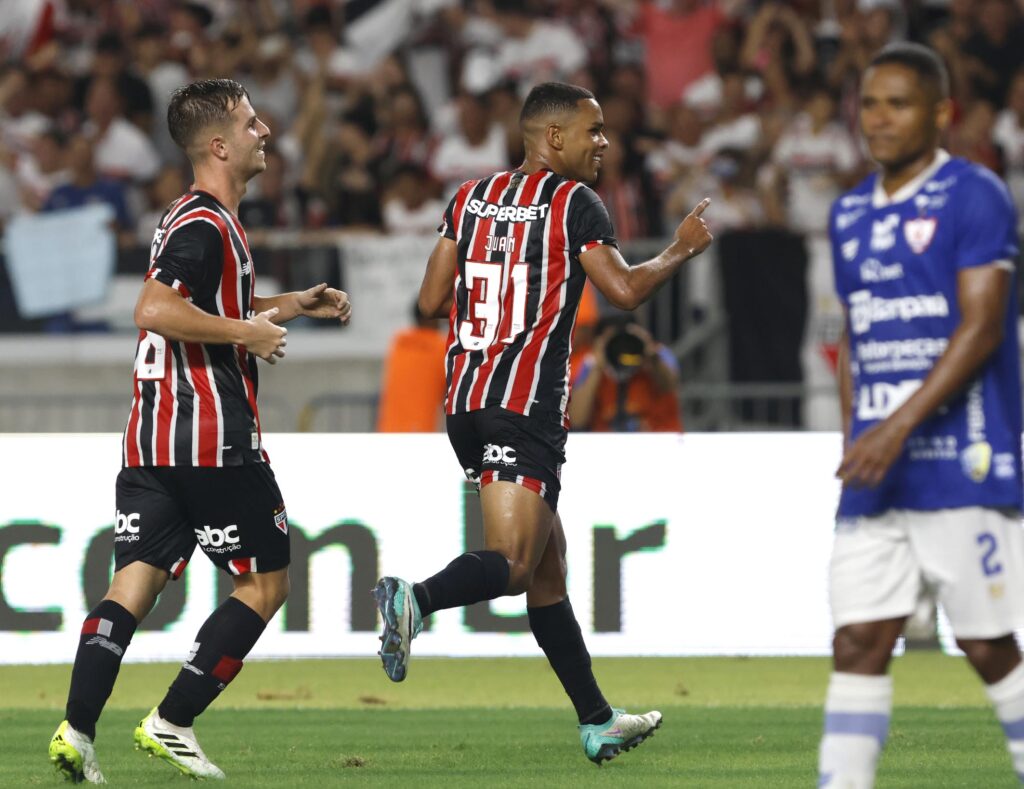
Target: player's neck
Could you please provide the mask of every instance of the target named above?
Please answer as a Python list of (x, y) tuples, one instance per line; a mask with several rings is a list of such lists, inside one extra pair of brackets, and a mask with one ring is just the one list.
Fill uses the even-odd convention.
[(882, 174), (882, 186), (887, 195), (891, 196), (925, 170), (934, 162), (938, 152), (938, 148), (931, 148), (919, 157), (890, 169), (884, 168)]
[(233, 214), (237, 215), (240, 202), (246, 191), (246, 183), (236, 183), (228, 174), (214, 173), (204, 170), (196, 170), (194, 180), (193, 189), (205, 192), (211, 195)]

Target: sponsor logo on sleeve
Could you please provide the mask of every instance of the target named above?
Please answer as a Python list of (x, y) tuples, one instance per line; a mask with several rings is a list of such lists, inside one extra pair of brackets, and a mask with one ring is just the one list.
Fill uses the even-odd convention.
[(285, 534), (288, 534), (288, 523), (286, 510), (283, 506), (278, 510), (274, 512), (274, 524), (279, 530)]

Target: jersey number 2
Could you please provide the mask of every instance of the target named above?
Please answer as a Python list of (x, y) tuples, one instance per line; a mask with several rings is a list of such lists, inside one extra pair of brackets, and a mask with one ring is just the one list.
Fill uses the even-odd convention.
[[(468, 317), (459, 325), (459, 340), (464, 349), (472, 351), (485, 349), (494, 343), (500, 326), (507, 322), (508, 330), (499, 340), (509, 345), (525, 327), (528, 264), (520, 263), (512, 266), (509, 284), (511, 298), (502, 299), (502, 275), (504, 268), (501, 262), (467, 261), (465, 265), (465, 284), (468, 295)], [(511, 314), (506, 322), (503, 312), (503, 306), (510, 305)]]

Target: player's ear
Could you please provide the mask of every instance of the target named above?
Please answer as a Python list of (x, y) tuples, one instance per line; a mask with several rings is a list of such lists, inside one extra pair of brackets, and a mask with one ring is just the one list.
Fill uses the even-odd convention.
[(225, 139), (222, 135), (216, 134), (208, 140), (207, 147), (207, 152), (214, 157), (223, 161), (227, 159), (228, 151), (228, 147)]
[(552, 122), (546, 128), (546, 139), (549, 146), (555, 150), (562, 150), (564, 146), (564, 132), (561, 126)]

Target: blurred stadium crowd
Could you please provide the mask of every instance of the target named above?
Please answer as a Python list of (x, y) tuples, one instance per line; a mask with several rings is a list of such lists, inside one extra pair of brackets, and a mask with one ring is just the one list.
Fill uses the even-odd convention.
[[(556, 78), (590, 87), (602, 103), (610, 145), (597, 186), (629, 258), (655, 246), (702, 197), (713, 198), (706, 215), (717, 241), (667, 299), (646, 327), (683, 362), (683, 381), (693, 383), (728, 380), (730, 386), (777, 382), (803, 393), (804, 410), (782, 421), (826, 429), (835, 427), (834, 363), (841, 313), (832, 292), (831, 259), (825, 233), (830, 202), (871, 169), (857, 132), (858, 78), (869, 57), (887, 42), (906, 39), (927, 43), (943, 55), (951, 74), (956, 119), (946, 143), (951, 152), (982, 163), (1006, 179), (1019, 205), (1024, 203), (1024, 0), (233, 0), (0, 0), (0, 227), (18, 213), (55, 211), (101, 200), (115, 208), (120, 274), (143, 271), (153, 230), (164, 207), (189, 186), (188, 165), (167, 134), (164, 112), (173, 88), (201, 77), (230, 76), (244, 83), (260, 116), (272, 130), (265, 173), (253, 182), (239, 212), (254, 245), (286, 250), (260, 269), (292, 287), (308, 278), (291, 252), (354, 231), (390, 237), (430, 237), (454, 188), (463, 180), (519, 164), (523, 152), (517, 121), (521, 97), (536, 82)], [(729, 352), (686, 351), (685, 337), (715, 309)], [(2, 331), (69, 330), (61, 321), (3, 323)], [(709, 373), (685, 369), (685, 354), (697, 359), (728, 359)]]
[(1007, 178), (1019, 200), (1024, 197), (1024, 37), (1020, 8), (1010, 0), (797, 0), (790, 2), (667, 0), (206, 0), (202, 2), (90, 0), (14, 0), (4, 3), (4, 65), (0, 83), (0, 216), (65, 207), (97, 196), (115, 205), (122, 240), (147, 243), (161, 209), (187, 187), (188, 173), (162, 118), (170, 91), (193, 78), (229, 75), (244, 83), (274, 134), (268, 168), (241, 209), (248, 228), (355, 228), (407, 234), (433, 230), (448, 195), (461, 180), (518, 163), (522, 146), (515, 126), (520, 96), (531, 83), (553, 78), (586, 85), (601, 99), (612, 145), (598, 186), (622, 240), (662, 235), (703, 195), (717, 197), (708, 216), (718, 230), (776, 224), (804, 234), (823, 231), (831, 198), (866, 169), (855, 131), (857, 76), (870, 54), (889, 41), (905, 38), (928, 43), (943, 54), (951, 70), (957, 113), (949, 144), (953, 152), (981, 162)]

